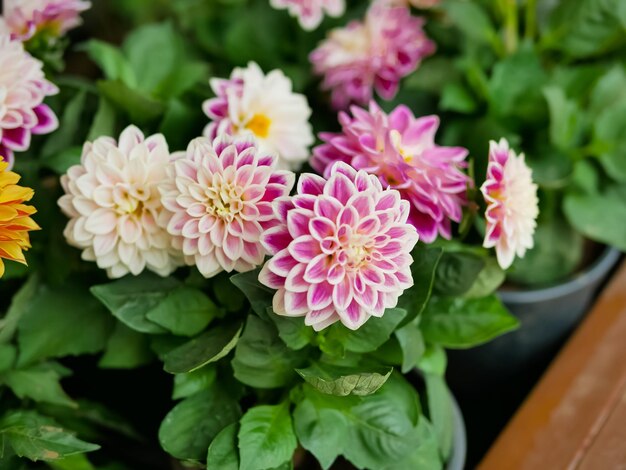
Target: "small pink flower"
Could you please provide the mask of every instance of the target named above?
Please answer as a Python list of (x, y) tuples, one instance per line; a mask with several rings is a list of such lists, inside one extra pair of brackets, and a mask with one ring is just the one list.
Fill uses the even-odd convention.
[(524, 154), (516, 155), (505, 139), (501, 139), (499, 143), (491, 140), (487, 173), (487, 179), (481, 187), (482, 192), (487, 203), (486, 217), (487, 229), (483, 247), (489, 248), (495, 247), (498, 262), (503, 269), (510, 267), (516, 255), (520, 258), (524, 256), (527, 250), (534, 246), (534, 234), (536, 226), (536, 220), (539, 213), (537, 191), (537, 186), (532, 179), (532, 172), (525, 162)]
[(372, 316), (381, 317), (387, 308), (395, 308), (400, 295), (413, 284), (410, 266), (413, 260), (410, 254), (418, 240), (418, 234), (408, 222), (409, 204), (401, 199), (397, 190), (383, 189), (379, 180), (363, 171), (357, 171), (345, 164), (339, 162), (331, 169), (328, 180), (312, 174), (303, 174), (298, 181), (297, 195), (280, 199), (275, 202), (274, 209), (282, 224), (263, 233), (262, 243), (273, 256), (264, 266), (259, 277), (260, 283), (277, 290), (273, 300), (275, 314), (294, 317), (305, 316), (305, 323), (318, 331), (339, 320), (350, 329), (357, 329)]
[(328, 37), (310, 56), (314, 72), (323, 77), (322, 88), (331, 91), (332, 105), (338, 109), (345, 109), (350, 103), (365, 104), (371, 100), (374, 88), (383, 99), (389, 100), (395, 96), (401, 79), (416, 70), (422, 59), (434, 53), (435, 45), (423, 32), (424, 19), (411, 16), (409, 9), (404, 7), (392, 7), (375, 2), (369, 9), (363, 21), (353, 21), (343, 28), (331, 31)]
[(258, 151), (255, 140), (247, 138), (232, 138), (225, 135), (212, 141), (204, 136), (191, 142), (184, 157), (176, 159), (170, 169), (170, 181), (161, 187), (163, 205), (169, 211), (160, 221), (174, 238), (174, 248), (182, 250), (188, 265), (196, 265), (202, 275), (208, 278), (222, 271), (249, 271), (262, 264), (266, 253), (260, 242), (261, 233), (279, 223), (272, 209), (272, 202), (277, 198), (288, 195), (294, 183), (295, 175), (288, 171), (276, 171), (276, 157)]
[(12, 163), (14, 151), (25, 151), (29, 148), (32, 134), (46, 134), (55, 130), (58, 126), (58, 121), (52, 110), (42, 102), (46, 97), (58, 93), (58, 88), (46, 79), (42, 67), (42, 63), (26, 52), (21, 42), (17, 40), (11, 40), (8, 35), (0, 33), (0, 156)]
[(80, 13), (90, 8), (92, 4), (88, 1), (78, 0), (4, 0), (4, 18), (7, 26), (14, 38), (26, 41), (39, 32), (44, 31), (56, 37), (60, 37), (70, 30), (81, 24)]
[(345, 0), (270, 0), (271, 6), (277, 9), (288, 9), (290, 15), (298, 18), (302, 28), (309, 31), (317, 28), (322, 21), (325, 13), (332, 17), (339, 17), (345, 12)]
[(319, 136), (325, 143), (314, 148), (311, 166), (321, 174), (329, 175), (334, 162), (342, 161), (357, 169), (362, 169), (377, 176), (384, 187), (388, 186), (398, 190), (403, 198), (411, 203), (409, 222), (416, 227), (422, 241), (428, 243), (433, 242), (439, 234), (445, 238), (451, 238), (451, 221), (459, 222), (462, 217), (462, 208), (466, 202), (466, 190), (470, 180), (463, 170), (468, 151), (460, 147), (443, 147), (435, 144), (434, 138), (440, 122), (438, 116), (415, 117), (407, 107), (400, 105), (387, 116), (373, 101), (368, 111), (355, 106), (351, 107), (352, 117), (343, 111), (338, 116), (343, 130), (339, 134), (323, 133)]

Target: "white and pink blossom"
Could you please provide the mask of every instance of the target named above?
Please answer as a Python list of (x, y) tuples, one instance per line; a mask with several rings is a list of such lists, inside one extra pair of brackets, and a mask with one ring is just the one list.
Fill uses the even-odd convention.
[(174, 247), (182, 252), (188, 265), (195, 265), (203, 276), (209, 278), (223, 271), (249, 271), (262, 264), (266, 253), (260, 241), (262, 233), (277, 224), (278, 220), (272, 209), (272, 204), (275, 199), (288, 195), (294, 183), (295, 175), (289, 171), (276, 170), (277, 159), (274, 155), (260, 151), (253, 138), (234, 138), (224, 135), (212, 141), (204, 136), (191, 142), (184, 157), (177, 158), (169, 170), (169, 181), (161, 187), (163, 204), (167, 210), (163, 215), (161, 223), (173, 237)]
[(277, 290), (273, 299), (273, 311), (280, 316), (305, 317), (305, 323), (319, 330), (339, 321), (352, 330), (359, 328), (371, 317), (382, 317), (387, 308), (395, 307), (401, 294), (414, 284), (410, 268), (413, 261), (411, 252), (419, 238), (414, 227), (407, 223), (409, 203), (401, 199), (400, 194), (393, 189), (384, 189), (377, 178), (341, 162), (332, 167), (328, 180), (314, 174), (304, 174), (299, 178), (296, 196), (277, 199), (273, 207), (281, 223), (263, 234), (262, 243), (273, 256), (264, 266), (259, 277), (260, 283)]
[(345, 0), (270, 0), (271, 6), (277, 9), (287, 9), (290, 15), (297, 17), (301, 26), (305, 30), (313, 30), (319, 26), (323, 19), (325, 14), (332, 17), (340, 17), (345, 11)]
[(25, 42), (38, 33), (44, 32), (54, 37), (59, 37), (81, 24), (80, 14), (91, 7), (91, 2), (82, 0), (3, 0), (3, 17), (5, 25), (13, 37)]
[(485, 217), (487, 223), (484, 247), (489, 248), (495, 247), (498, 262), (503, 269), (510, 267), (515, 257), (523, 257), (528, 249), (533, 248), (535, 242), (533, 238), (536, 227), (536, 220), (539, 213), (537, 191), (537, 185), (533, 182), (531, 169), (526, 165), (524, 154), (516, 155), (505, 139), (501, 139), (499, 143), (491, 140), (487, 173), (487, 179), (481, 187), (487, 206)]
[(25, 51), (23, 45), (20, 41), (11, 39), (8, 35), (0, 33), (0, 156), (12, 163), (15, 152), (26, 151), (30, 146), (31, 134), (46, 134), (55, 130), (58, 126), (58, 121), (52, 110), (43, 102), (46, 97), (58, 93), (58, 88), (45, 78), (41, 62), (33, 57)]
[(229, 79), (212, 79), (210, 84), (217, 97), (207, 100), (203, 105), (203, 110), (212, 121), (205, 128), (204, 135), (212, 139), (224, 134), (235, 136), (252, 136), (256, 139), (260, 151), (278, 155), (277, 163), (280, 168), (298, 170), (309, 156), (309, 149), (315, 140), (309, 120), (312, 112), (304, 95), (293, 92), (291, 80), (280, 70), (273, 70), (266, 75), (256, 63), (250, 62), (246, 68), (235, 68)]
[(408, 8), (391, 6), (375, 2), (369, 9), (363, 21), (352, 21), (345, 27), (332, 30), (324, 41), (311, 53), (310, 58), (315, 73), (323, 77), (322, 88), (331, 92), (332, 105), (338, 109), (344, 109), (351, 103), (365, 105), (372, 99), (374, 90), (385, 100), (390, 100), (396, 95), (401, 79), (415, 71), (423, 59), (435, 52), (435, 44), (428, 38), (423, 30), (424, 18), (412, 16)]

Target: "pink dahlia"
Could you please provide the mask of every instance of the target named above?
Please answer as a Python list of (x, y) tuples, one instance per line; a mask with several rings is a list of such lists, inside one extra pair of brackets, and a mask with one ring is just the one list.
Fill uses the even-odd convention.
[(271, 6), (277, 9), (288, 9), (291, 16), (296, 16), (299, 20), (301, 27), (306, 30), (312, 30), (318, 27), (322, 20), (325, 13), (332, 17), (339, 17), (345, 12), (345, 0), (270, 0)]
[(409, 204), (401, 199), (397, 191), (383, 188), (379, 180), (363, 171), (357, 171), (344, 163), (337, 163), (330, 172), (328, 180), (312, 174), (303, 174), (298, 181), (297, 195), (276, 201), (274, 208), (282, 224), (263, 233), (262, 243), (273, 256), (264, 266), (259, 276), (260, 283), (277, 290), (273, 300), (275, 314), (294, 317), (305, 316), (305, 323), (318, 331), (339, 320), (350, 329), (357, 329), (372, 316), (381, 317), (387, 308), (395, 308), (400, 295), (413, 284), (410, 266), (413, 260), (410, 253), (419, 239), (415, 228), (407, 223)]
[(466, 202), (466, 190), (471, 181), (463, 171), (468, 151), (460, 147), (446, 147), (435, 145), (434, 138), (440, 122), (438, 116), (415, 117), (405, 105), (398, 106), (388, 116), (373, 101), (368, 111), (355, 106), (351, 108), (352, 116), (344, 112), (339, 113), (339, 120), (342, 126), (342, 133), (321, 133), (320, 138), (325, 142), (314, 149), (311, 165), (319, 173), (329, 175), (335, 162), (342, 161), (357, 169), (362, 169), (377, 176), (382, 184), (398, 190), (403, 198), (411, 203), (408, 222), (416, 227), (422, 241), (429, 243), (434, 241), (439, 234), (445, 238), (451, 238), (451, 221), (459, 222), (462, 217), (462, 208)]
[(27, 53), (19, 40), (11, 40), (7, 34), (0, 34), (0, 155), (11, 163), (13, 159), (13, 151), (26, 151), (30, 147), (31, 134), (43, 134), (50, 133), (58, 127), (58, 122), (56, 116), (48, 106), (42, 103), (46, 96), (56, 94), (59, 89), (46, 79), (42, 67), (42, 63)]
[(482, 192), (487, 203), (486, 217), (487, 225), (484, 247), (489, 248), (495, 247), (498, 262), (503, 269), (510, 267), (516, 255), (520, 258), (524, 256), (527, 250), (534, 246), (534, 234), (539, 211), (538, 207), (537, 186), (533, 181), (531, 169), (526, 165), (524, 154), (516, 155), (505, 139), (501, 139), (499, 143), (491, 140), (487, 173), (487, 179), (481, 187)]
[(366, 104), (371, 100), (374, 88), (382, 98), (389, 100), (396, 95), (400, 79), (416, 70), (422, 59), (432, 54), (435, 50), (435, 45), (423, 32), (424, 19), (411, 16), (409, 9), (405, 7), (392, 7), (376, 2), (369, 9), (363, 21), (353, 21), (343, 28), (333, 30), (317, 49), (311, 53), (310, 58), (315, 73), (324, 77), (321, 87), (331, 91), (332, 104), (339, 109), (344, 109), (351, 103)]
[(80, 13), (90, 8), (92, 4), (88, 1), (78, 0), (4, 0), (4, 18), (6, 25), (13, 37), (25, 41), (31, 38), (39, 32), (45, 32), (55, 37), (62, 36), (69, 30), (81, 24)]
[(295, 175), (288, 171), (276, 170), (276, 159), (273, 155), (260, 152), (253, 139), (223, 136), (212, 141), (204, 136), (191, 142), (184, 157), (176, 159), (170, 170), (170, 181), (161, 187), (163, 204), (169, 212), (161, 221), (174, 238), (174, 247), (182, 251), (189, 265), (196, 265), (203, 276), (211, 277), (222, 271), (249, 271), (262, 264), (266, 253), (260, 242), (261, 233), (279, 223), (272, 209), (272, 202), (277, 198), (288, 195), (294, 183)]

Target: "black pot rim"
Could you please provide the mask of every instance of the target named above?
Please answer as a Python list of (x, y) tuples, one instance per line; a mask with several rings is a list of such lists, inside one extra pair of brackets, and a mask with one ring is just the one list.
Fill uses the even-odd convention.
[(613, 247), (607, 246), (599, 258), (585, 270), (575, 275), (569, 279), (559, 284), (545, 288), (513, 291), (498, 290), (498, 295), (503, 302), (513, 304), (527, 304), (557, 299), (570, 295), (570, 294), (598, 281), (609, 272), (621, 256), (621, 252)]

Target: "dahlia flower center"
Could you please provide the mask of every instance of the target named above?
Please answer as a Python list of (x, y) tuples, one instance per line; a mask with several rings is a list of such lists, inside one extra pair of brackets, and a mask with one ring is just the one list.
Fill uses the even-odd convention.
[(242, 211), (244, 206), (241, 188), (229, 182), (220, 182), (214, 187), (206, 188), (207, 203), (206, 207), (208, 213), (215, 216), (230, 222)]
[(124, 186), (116, 186), (113, 191), (113, 197), (115, 205), (115, 211), (121, 215), (133, 215), (138, 217), (142, 214), (144, 206), (143, 202), (147, 199), (147, 194), (143, 188), (128, 188)]
[(248, 122), (244, 127), (249, 130), (259, 137), (263, 138), (267, 138), (269, 134), (269, 130), (271, 123), (271, 119), (264, 114), (255, 114)]

